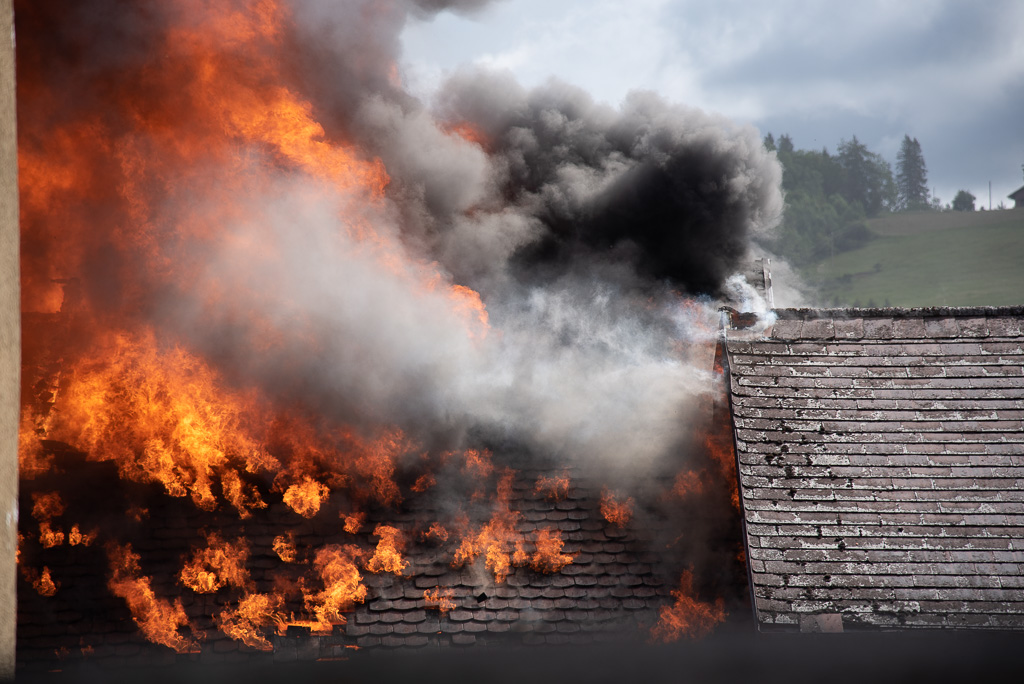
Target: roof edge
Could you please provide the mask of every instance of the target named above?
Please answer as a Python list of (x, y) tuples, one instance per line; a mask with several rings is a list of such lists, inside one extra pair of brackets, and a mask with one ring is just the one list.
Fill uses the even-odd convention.
[(785, 308), (772, 310), (778, 318), (788, 320), (806, 320), (824, 318), (842, 319), (849, 318), (915, 318), (938, 317), (989, 317), (1024, 316), (1024, 305), (1012, 306), (937, 307), (892, 307), (870, 308)]

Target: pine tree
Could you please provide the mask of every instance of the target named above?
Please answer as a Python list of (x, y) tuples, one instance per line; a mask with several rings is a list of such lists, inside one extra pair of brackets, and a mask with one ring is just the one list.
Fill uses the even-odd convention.
[(850, 141), (842, 140), (838, 148), (837, 161), (844, 174), (841, 193), (848, 203), (859, 203), (863, 211), (870, 217), (876, 216), (883, 210), (891, 209), (895, 199), (895, 188), (890, 165), (879, 155), (871, 151), (854, 136)]
[(927, 184), (927, 171), (920, 144), (916, 138), (911, 139), (909, 135), (905, 135), (897, 156), (897, 172), (896, 176), (897, 196), (896, 207), (901, 210), (928, 208), (929, 204), (929, 194)]

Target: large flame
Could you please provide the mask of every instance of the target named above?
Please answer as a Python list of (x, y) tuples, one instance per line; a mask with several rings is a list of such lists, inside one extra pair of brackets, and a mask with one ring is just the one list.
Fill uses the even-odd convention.
[(190, 496), (199, 508), (212, 511), (218, 501), (214, 486), (218, 480), (225, 497), (243, 515), (265, 505), (255, 491), (242, 485), (240, 473), (279, 469), (279, 462), (269, 454), (256, 434), (259, 417), (267, 415), (267, 408), (253, 392), (234, 392), (224, 386), (219, 375), (198, 357), (179, 347), (161, 350), (151, 329), (138, 334), (114, 333), (92, 355), (82, 358), (71, 369), (59, 409), (46, 436), (80, 447), (96, 460), (114, 460), (125, 478), (141, 482), (160, 482), (171, 496)]
[[(171, 0), (159, 4), (150, 45), (106, 74), (92, 98), (71, 107), (31, 59), (19, 73), (19, 163), (22, 237), (22, 310), (27, 314), (59, 314), (62, 329), (50, 339), (59, 370), (39, 377), (45, 398), (25, 397), (19, 434), (21, 477), (41, 481), (56, 468), (46, 440), (68, 444), (94, 461), (111, 462), (124, 480), (152, 486), (205, 512), (224, 511), (248, 522), (281, 509), (297, 525), (328, 517), (349, 544), (303, 545), (291, 529), (265, 543), (296, 575), (305, 615), (285, 617), (286, 594), (260, 588), (246, 567), (257, 542), (210, 533), (183, 558), (177, 582), (222, 608), (209, 624), (252, 649), (270, 650), (270, 626), (304, 625), (327, 635), (368, 595), (361, 572), (409, 574), (404, 544), (420, 539), (455, 567), (480, 561), (500, 584), (514, 571), (558, 573), (575, 560), (555, 527), (526, 532), (513, 495), (514, 471), (496, 464), (490, 450), (461, 448), (457, 438), (429, 439), (414, 427), (437, 419), (416, 414), (404, 423), (387, 412), (393, 396), (370, 401), (377, 377), (359, 389), (341, 385), (330, 398), (308, 396), (315, 381), (289, 365), (288, 354), (308, 356), (325, 375), (343, 365), (384, 366), (372, 345), (344, 359), (326, 340), (347, 335), (323, 311), (339, 304), (306, 301), (296, 282), (325, 276), (299, 272), (293, 260), (314, 253), (335, 271), (359, 270), (414, 302), (423, 319), (453, 332), (440, 343), (454, 359), (502, 340), (480, 293), (462, 283), (397, 228), (395, 193), (427, 192), (393, 182), (382, 160), (357, 144), (345, 126), (332, 125), (302, 89), (288, 53), (295, 17), (281, 0)], [(110, 530), (72, 524), (59, 491), (33, 495), (31, 542), (45, 548), (107, 544), (109, 585), (147, 639), (182, 653), (197, 651), (205, 635), (191, 623), (180, 600), (157, 595), (164, 585), (144, 572), (144, 559)], [(472, 513), (408, 527), (367, 523), (367, 509), (400, 509), (408, 498), (448, 492), (446, 477), (461, 480)], [(479, 126), (464, 120), (435, 131), (485, 155), (498, 144)], [(633, 517), (634, 498), (607, 489), (600, 510), (610, 524), (623, 528)], [(534, 495), (556, 503), (571, 497), (568, 470), (535, 480)], [(45, 597), (61, 588), (50, 566), (22, 566), (23, 576)], [(349, 292), (356, 326), (389, 298), (379, 293)], [(425, 590), (424, 605), (444, 613), (456, 607), (453, 589)], [(329, 229), (308, 236), (297, 213), (307, 211)], [(425, 357), (403, 380), (428, 386), (419, 369), (444, 363)], [(352, 405), (370, 404), (364, 413), (335, 411), (333, 401), (343, 394)], [(419, 334), (414, 324), (387, 330), (381, 339)], [(140, 524), (150, 510), (135, 502), (124, 514)], [(449, 433), (466, 432), (455, 415)], [(443, 406), (446, 387), (429, 397)], [(343, 288), (332, 280), (315, 294)]]
[(651, 639), (657, 642), (668, 643), (684, 637), (701, 638), (709, 633), (727, 617), (721, 597), (712, 602), (703, 601), (696, 596), (693, 586), (693, 572), (687, 571), (681, 575), (678, 589), (671, 591), (675, 602), (669, 606), (664, 606), (659, 609), (659, 620), (651, 630)]
[(464, 534), (454, 556), (453, 565), (457, 567), (473, 561), (482, 554), (485, 558), (485, 567), (492, 571), (496, 582), (503, 583), (514, 567), (525, 565), (528, 558), (525, 548), (525, 538), (517, 527), (523, 514), (512, 509), (512, 489), (515, 472), (507, 468), (502, 474), (498, 483), (493, 514), (490, 520), (477, 531), (469, 530)]
[(279, 612), (281, 601), (275, 594), (249, 594), (241, 598), (235, 608), (227, 608), (220, 613), (217, 623), (219, 629), (231, 638), (242, 642), (248, 646), (257, 650), (270, 651), (273, 647), (269, 640), (261, 633), (264, 628), (282, 619)]
[(561, 532), (556, 528), (538, 529), (536, 540), (536, 550), (530, 561), (531, 567), (535, 570), (546, 573), (554, 573), (559, 571), (567, 565), (572, 563), (575, 555), (562, 553), (564, 543), (561, 537)]
[(251, 582), (246, 565), (249, 555), (249, 547), (246, 541), (240, 537), (233, 543), (222, 540), (218, 534), (210, 533), (207, 540), (208, 544), (206, 548), (196, 550), (191, 559), (182, 570), (180, 577), (182, 583), (197, 593), (214, 593), (226, 586), (242, 588), (249, 586)]
[(142, 574), (139, 564), (140, 557), (128, 546), (113, 546), (109, 549), (111, 572), (109, 587), (113, 594), (125, 600), (134, 620), (144, 635), (153, 642), (167, 646), (180, 653), (197, 651), (197, 642), (182, 635), (180, 629), (191, 626), (180, 600), (170, 601), (157, 597), (151, 586), (150, 578)]
[(330, 633), (334, 625), (343, 625), (348, 621), (343, 613), (357, 603), (363, 602), (367, 594), (366, 586), (362, 584), (362, 577), (356, 562), (365, 554), (355, 546), (328, 545), (319, 549), (316, 553), (314, 566), (321, 579), (323, 586), (322, 590), (308, 592), (305, 599), (307, 610), (316, 617), (315, 632), (320, 633)]
[(381, 524), (376, 527), (373, 535), (379, 537), (379, 541), (373, 555), (367, 563), (366, 569), (372, 573), (388, 572), (400, 576), (410, 563), (402, 558), (401, 552), (404, 546), (404, 540), (400, 530), (392, 526)]

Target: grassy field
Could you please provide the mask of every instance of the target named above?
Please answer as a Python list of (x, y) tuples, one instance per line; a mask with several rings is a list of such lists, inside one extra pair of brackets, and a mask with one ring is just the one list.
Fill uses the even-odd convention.
[(862, 248), (826, 258), (803, 272), (817, 292), (821, 304), (848, 306), (933, 306), (1024, 305), (1024, 213), (1023, 209), (977, 212), (915, 212), (896, 214), (867, 222), (875, 237)]

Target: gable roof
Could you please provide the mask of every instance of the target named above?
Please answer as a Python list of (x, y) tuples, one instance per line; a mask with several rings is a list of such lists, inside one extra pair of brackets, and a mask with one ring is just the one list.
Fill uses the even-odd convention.
[(1008, 195), (1009, 198), (1016, 200), (1024, 200), (1024, 185)]
[(830, 310), (779, 310), (777, 323), (758, 339), (742, 339), (730, 332), (727, 343), (731, 396), (751, 582), (759, 627), (794, 627), (837, 616), (845, 627), (936, 627), (1024, 629), (1024, 307), (1005, 308)]

